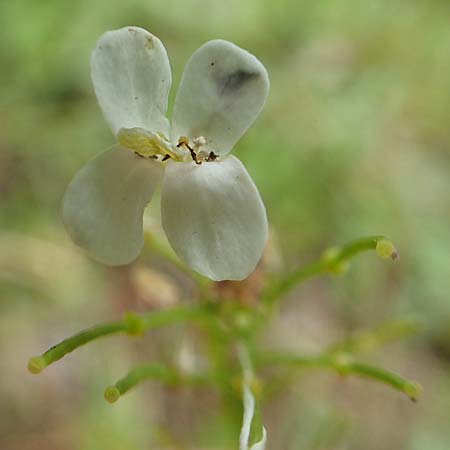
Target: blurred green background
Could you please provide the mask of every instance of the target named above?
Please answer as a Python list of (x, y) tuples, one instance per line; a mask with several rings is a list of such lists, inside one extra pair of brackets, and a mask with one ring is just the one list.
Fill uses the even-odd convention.
[(380, 325), (389, 320), (416, 314), (426, 325), (421, 335), (377, 351), (370, 360), (422, 382), (425, 389), (422, 401), (414, 405), (397, 392), (363, 380), (340, 380), (334, 373), (306, 373), (284, 394), (265, 405), (264, 418), (269, 434), (269, 449), (448, 450), (450, 443), (450, 230), (450, 3), (446, 0), (385, 0), (366, 2), (358, 0), (239, 0), (217, 1), (195, 0), (78, 0), (1, 0), (0, 7), (0, 449), (4, 450), (111, 450), (232, 448), (236, 430), (221, 415), (221, 407), (212, 393), (168, 392), (151, 383), (139, 388), (111, 407), (102, 398), (103, 388), (124, 374), (142, 354), (155, 356), (174, 350), (184, 352), (183, 330), (159, 330), (142, 343), (119, 337), (89, 345), (34, 378), (25, 371), (28, 358), (84, 327), (118, 316), (126, 309), (148, 309), (156, 302), (176, 302), (191, 286), (171, 265), (147, 251), (130, 269), (107, 269), (91, 260), (68, 240), (59, 217), (60, 201), (69, 180), (88, 159), (115, 142), (97, 105), (89, 77), (89, 55), (102, 32), (128, 25), (142, 26), (158, 36), (167, 47), (173, 71), (172, 100), (184, 65), (191, 53), (208, 39), (226, 38), (254, 53), (267, 67), (271, 80), (271, 94), (262, 115), (234, 149), (256, 181), (267, 206), (277, 254), (286, 269), (314, 260), (326, 248), (364, 235), (383, 234), (394, 240), (402, 258), (393, 265), (368, 255), (355, 259), (346, 275), (312, 280), (284, 301), (279, 318), (267, 335), (270, 341), (307, 352), (316, 350), (359, 329)]

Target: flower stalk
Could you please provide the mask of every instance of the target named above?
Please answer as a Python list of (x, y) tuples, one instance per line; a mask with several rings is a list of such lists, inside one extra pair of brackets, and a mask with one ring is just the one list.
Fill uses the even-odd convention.
[(390, 386), (406, 395), (413, 401), (417, 401), (422, 391), (422, 387), (419, 383), (405, 378), (394, 372), (374, 366), (356, 362), (351, 355), (347, 353), (327, 354), (314, 355), (310, 356), (296, 355), (278, 352), (267, 352), (258, 355), (257, 364), (261, 367), (271, 366), (286, 367), (309, 368), (322, 368), (334, 370), (341, 376), (358, 376), (374, 380)]
[(280, 280), (275, 281), (267, 287), (263, 295), (263, 302), (269, 305), (274, 303), (298, 284), (310, 278), (327, 273), (338, 274), (344, 272), (347, 268), (349, 260), (360, 253), (372, 250), (375, 250), (380, 257), (386, 258), (388, 254), (393, 260), (398, 258), (398, 253), (393, 244), (383, 236), (371, 236), (355, 240), (347, 244), (340, 247), (333, 247), (324, 252), (322, 256), (319, 260), (297, 269), (290, 273)]
[(384, 324), (373, 329), (360, 331), (338, 343), (332, 345), (328, 348), (327, 353), (332, 353), (345, 352), (353, 355), (372, 351), (398, 339), (410, 336), (415, 335), (422, 331), (424, 327), (424, 323), (416, 317), (412, 316), (395, 320)]
[(38, 374), (48, 366), (53, 363), (59, 360), (79, 347), (97, 339), (106, 336), (119, 333), (127, 333), (130, 335), (141, 335), (150, 329), (187, 321), (204, 320), (209, 319), (209, 314), (204, 308), (189, 306), (157, 311), (139, 315), (128, 313), (123, 320), (94, 326), (88, 329), (82, 331), (60, 342), (39, 356), (33, 357), (29, 360), (28, 369), (32, 374)]
[(104, 394), (105, 399), (110, 403), (114, 403), (122, 396), (135, 386), (144, 381), (151, 380), (156, 380), (162, 382), (167, 385), (173, 386), (182, 385), (200, 385), (208, 382), (213, 381), (214, 377), (206, 374), (185, 374), (174, 368), (158, 363), (152, 363), (135, 368), (113, 385), (106, 388)]

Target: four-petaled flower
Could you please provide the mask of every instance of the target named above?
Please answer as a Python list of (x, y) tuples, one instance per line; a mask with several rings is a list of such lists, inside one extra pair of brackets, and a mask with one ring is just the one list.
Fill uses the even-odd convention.
[(261, 256), (266, 242), (268, 227), (265, 209), (257, 189), (242, 163), (229, 153), (237, 141), (257, 117), (266, 99), (269, 88), (268, 74), (261, 62), (248, 52), (227, 41), (217, 40), (207, 42), (194, 53), (186, 65), (175, 101), (171, 128), (166, 117), (169, 90), (171, 83), (171, 72), (166, 50), (159, 39), (142, 28), (129, 27), (104, 33), (92, 54), (91, 74), (95, 92), (106, 119), (119, 143), (96, 157), (77, 173), (68, 188), (63, 201), (63, 219), (73, 242), (86, 249), (94, 258), (108, 265), (121, 265), (129, 263), (137, 257), (143, 246), (143, 213), (159, 181), (163, 179), (161, 199), (162, 225), (172, 248), (185, 263), (198, 272), (214, 280), (243, 279), (253, 271)]

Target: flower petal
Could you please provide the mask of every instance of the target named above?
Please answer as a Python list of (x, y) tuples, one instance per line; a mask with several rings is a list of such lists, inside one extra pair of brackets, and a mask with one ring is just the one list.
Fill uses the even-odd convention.
[(198, 165), (191, 163), (168, 163), (164, 179), (162, 193), (162, 223), (170, 243), (179, 257), (195, 270), (213, 280), (240, 280), (245, 278), (253, 271), (261, 256), (267, 239), (268, 224), (265, 209), (257, 189), (245, 168), (237, 158), (230, 156), (219, 162), (208, 162)]
[(266, 69), (258, 59), (248, 52), (227, 41), (221, 40), (215, 40), (206, 43), (193, 54), (185, 68), (175, 102), (173, 117), (172, 140), (177, 141), (181, 135), (192, 138), (201, 136), (205, 137), (207, 142), (206, 152), (212, 151), (216, 154), (225, 157), (231, 150), (236, 142), (255, 120), (263, 106), (269, 91), (269, 79)]
[(159, 39), (143, 29), (135, 27), (128, 27), (107, 32), (101, 36), (92, 54), (91, 61), (91, 77), (98, 100), (105, 117), (115, 135), (120, 128), (129, 128), (140, 127), (155, 132), (160, 132), (168, 136), (169, 130), (169, 124), (166, 117), (168, 94), (171, 83), (171, 70), (166, 50)]
[(150, 200), (156, 186), (162, 176), (162, 166), (153, 160), (142, 158), (119, 146), (115, 146), (99, 155), (86, 164), (76, 175), (69, 185), (63, 200), (62, 214), (66, 229), (74, 242), (85, 249), (96, 259), (108, 265), (121, 265), (130, 263), (137, 257), (143, 246), (142, 216), (145, 207)]

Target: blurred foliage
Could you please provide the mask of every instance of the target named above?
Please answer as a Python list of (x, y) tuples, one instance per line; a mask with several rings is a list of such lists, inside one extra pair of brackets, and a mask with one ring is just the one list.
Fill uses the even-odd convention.
[[(450, 185), (450, 3), (445, 0), (382, 0), (370, 3), (353, 0), (230, 0), (226, 2), (199, 0), (78, 0), (1, 0), (0, 5), (0, 273), (0, 446), (1, 450), (53, 449), (88, 450), (143, 449), (158, 440), (160, 448), (181, 448), (192, 437), (200, 448), (232, 448), (236, 429), (212, 394), (169, 393), (155, 384), (134, 392), (113, 407), (104, 403), (100, 392), (145, 351), (147, 359), (182, 346), (183, 329), (156, 331), (143, 342), (99, 342), (49, 370), (44, 377), (30, 379), (25, 370), (27, 358), (83, 327), (118, 315), (122, 310), (150, 307), (133, 290), (131, 269), (107, 269), (91, 261), (68, 241), (59, 218), (60, 199), (70, 178), (88, 159), (114, 142), (101, 115), (89, 79), (89, 56), (102, 32), (127, 25), (143, 26), (159, 37), (167, 47), (174, 74), (172, 99), (187, 57), (205, 41), (216, 38), (228, 39), (256, 54), (266, 65), (271, 79), (271, 95), (261, 116), (235, 149), (253, 176), (266, 203), (276, 246), (280, 248), (285, 269), (313, 260), (326, 248), (364, 235), (383, 234), (395, 241), (401, 256), (395, 266), (367, 258), (356, 259), (345, 276), (312, 281), (284, 301), (279, 319), (267, 333), (267, 340), (305, 349), (318, 349), (359, 329), (379, 325), (391, 318), (415, 313), (428, 324), (422, 337), (378, 351), (378, 358), (394, 369), (406, 371), (425, 386), (424, 400), (416, 406), (389, 390), (359, 381), (343, 382), (331, 374), (305, 374), (266, 406), (265, 416), (272, 449), (447, 449), (450, 436), (448, 425), (450, 357)], [(144, 263), (170, 277), (185, 296), (191, 291), (189, 281), (149, 251), (134, 266)]]

